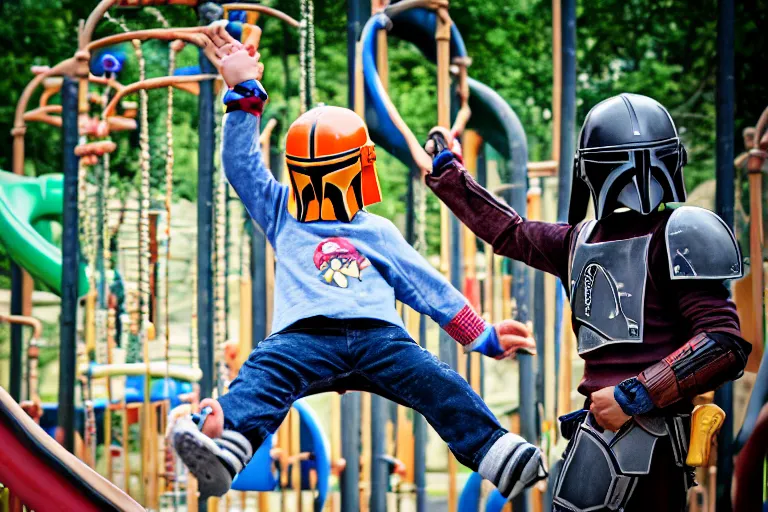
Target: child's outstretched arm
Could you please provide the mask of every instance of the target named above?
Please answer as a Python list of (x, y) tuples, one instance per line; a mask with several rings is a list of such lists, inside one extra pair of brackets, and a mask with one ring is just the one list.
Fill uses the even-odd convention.
[(259, 55), (254, 46), (245, 46), (232, 39), (224, 41), (217, 51), (220, 59), (220, 70), (229, 88), (224, 98), (227, 112), (224, 121), (222, 137), (222, 162), (227, 179), (234, 188), (251, 216), (261, 227), (268, 239), (272, 244), (280, 216), (284, 212), (288, 189), (279, 183), (265, 165), (259, 140), (259, 128), (262, 112), (268, 96), (259, 81), (263, 73), (263, 65), (259, 61)]
[(455, 288), (406, 241), (394, 225), (387, 221), (382, 232), (383, 241), (391, 264), (386, 271), (388, 280), (395, 290), (396, 298), (418, 312), (429, 316), (468, 351), (476, 351), (498, 359), (516, 355), (517, 350), (535, 354), (535, 343), (528, 328), (522, 323), (511, 320), (506, 320), (495, 325), (489, 324), (473, 310), (462, 293)]

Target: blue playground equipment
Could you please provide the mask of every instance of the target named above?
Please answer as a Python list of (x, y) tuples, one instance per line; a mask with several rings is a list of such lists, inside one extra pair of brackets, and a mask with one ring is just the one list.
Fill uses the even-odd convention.
[[(150, 391), (150, 401), (155, 402), (169, 399), (171, 409), (181, 404), (180, 396), (193, 392), (192, 383), (168, 378), (170, 379), (152, 379)], [(144, 396), (144, 376), (127, 376), (125, 387), (125, 403), (136, 403), (143, 402)], [(40, 420), (40, 426), (50, 435), (54, 437), (56, 428), (58, 424), (58, 404), (54, 403), (43, 404), (43, 414)], [(107, 403), (107, 399), (94, 399), (93, 404), (97, 430), (97, 444), (102, 444), (104, 437), (103, 429), (104, 425), (104, 413)], [(76, 411), (76, 429), (82, 436), (84, 432), (84, 421), (85, 415), (82, 406), (77, 406)]]
[[(301, 461), (301, 482), (302, 490), (310, 490), (310, 473), (315, 472), (317, 476), (316, 495), (314, 501), (314, 512), (321, 512), (329, 493), (331, 469), (330, 449), (329, 442), (321, 428), (317, 417), (313, 410), (302, 400), (297, 400), (292, 407), (300, 414), (300, 453), (310, 453), (309, 459)], [(232, 489), (242, 491), (259, 491), (264, 492), (273, 491), (279, 488), (280, 479), (278, 470), (290, 471), (290, 468), (275, 468), (270, 452), (274, 444), (274, 436), (270, 435), (255, 453), (250, 463), (233, 481)]]
[[(474, 472), (470, 476), (465, 485), (460, 496), (458, 506), (458, 512), (477, 512), (480, 510), (482, 489), (482, 477), (478, 473)], [(498, 490), (494, 489), (489, 495), (485, 504), (485, 512), (501, 512), (507, 503), (507, 501)]]

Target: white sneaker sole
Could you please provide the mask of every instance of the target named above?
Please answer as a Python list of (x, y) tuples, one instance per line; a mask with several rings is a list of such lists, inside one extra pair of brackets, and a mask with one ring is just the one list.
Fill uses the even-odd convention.
[(218, 455), (221, 451), (214, 441), (200, 432), (195, 424), (188, 420), (179, 420), (174, 427), (172, 434), (173, 445), (178, 455), (189, 470), (198, 479), (198, 488), (202, 498), (222, 496), (230, 489), (232, 482), (232, 477)]

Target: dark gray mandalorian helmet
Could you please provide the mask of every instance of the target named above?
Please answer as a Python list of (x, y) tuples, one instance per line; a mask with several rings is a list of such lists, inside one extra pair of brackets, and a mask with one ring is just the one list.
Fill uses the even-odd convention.
[(569, 223), (576, 224), (585, 218), (590, 194), (594, 202), (596, 218), (601, 219), (623, 206), (644, 214), (652, 213), (661, 203), (685, 201), (686, 195), (682, 170), (687, 161), (687, 156), (669, 112), (658, 102), (646, 96), (624, 93), (601, 102), (591, 109), (583, 124), (574, 161), (574, 173), (569, 211)]

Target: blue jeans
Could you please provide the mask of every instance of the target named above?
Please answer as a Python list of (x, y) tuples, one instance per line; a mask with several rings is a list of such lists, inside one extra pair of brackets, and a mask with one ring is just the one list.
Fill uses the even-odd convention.
[(416, 343), (404, 329), (382, 321), (365, 319), (343, 320), (315, 317), (298, 322), (261, 342), (251, 354), (232, 383), (229, 392), (219, 399), (224, 411), (225, 428), (239, 432), (249, 439), (255, 451), (267, 436), (278, 428), (294, 401), (304, 396), (328, 391), (361, 390), (375, 393), (421, 413), (449, 447), (460, 463), (475, 471), (492, 444), (506, 433), (484, 402), (458, 374)]

